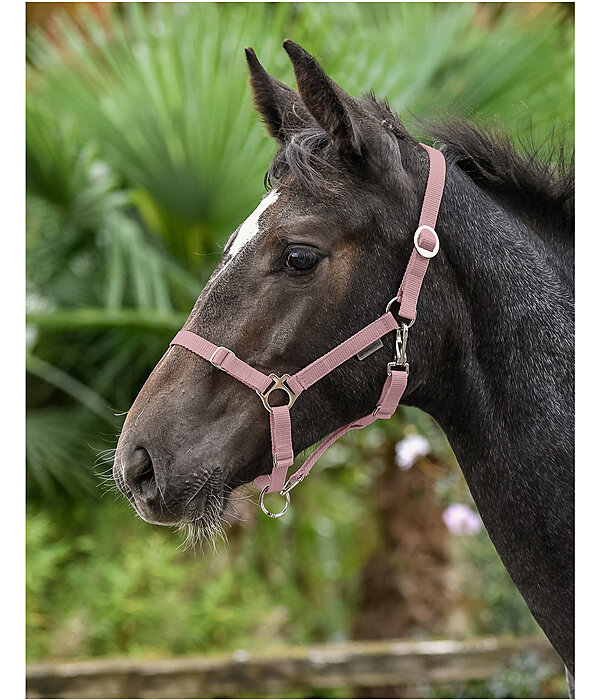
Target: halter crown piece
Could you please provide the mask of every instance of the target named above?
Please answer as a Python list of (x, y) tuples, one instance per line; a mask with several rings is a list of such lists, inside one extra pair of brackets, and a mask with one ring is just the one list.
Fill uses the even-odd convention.
[[(439, 251), (439, 240), (435, 227), (445, 184), (446, 167), (444, 155), (438, 150), (421, 143), (429, 157), (429, 174), (418, 227), (414, 235), (414, 246), (398, 292), (389, 302), (384, 314), (333, 349), (293, 375), (266, 375), (247, 364), (228, 349), (214, 344), (197, 334), (184, 330), (179, 331), (170, 345), (182, 346), (208, 361), (217, 369), (223, 371), (256, 391), (269, 414), (273, 464), (271, 475), (261, 475), (254, 481), (261, 490), (260, 503), (263, 512), (273, 518), (281, 517), (289, 507), (290, 491), (303, 480), (323, 453), (339, 438), (350, 430), (363, 428), (377, 420), (390, 418), (395, 411), (407, 385), (409, 370), (406, 351), (409, 330), (416, 318), (416, 307), (422, 283), (430, 261)], [(371, 413), (338, 429), (326, 438), (297, 471), (287, 478), (287, 472), (294, 462), (290, 410), (299, 395), (336, 368), (392, 331), (396, 332), (395, 357), (387, 366), (388, 373), (379, 400)], [(264, 495), (278, 490), (287, 500), (283, 509), (280, 513), (269, 513), (264, 504)], [(268, 399), (274, 390), (282, 390), (289, 396), (287, 405), (271, 406)], [(402, 321), (398, 322), (390, 310), (396, 301), (400, 305), (397, 314)]]

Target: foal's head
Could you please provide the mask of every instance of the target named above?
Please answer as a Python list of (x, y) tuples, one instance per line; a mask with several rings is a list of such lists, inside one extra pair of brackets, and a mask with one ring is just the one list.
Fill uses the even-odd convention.
[[(293, 63), (298, 86), (297, 92), (267, 74), (251, 49), (246, 50), (255, 105), (279, 148), (267, 176), (272, 187), (252, 214), (230, 237), (220, 262), (183, 327), (227, 348), (263, 373), (294, 373), (381, 315), (397, 289), (411, 249), (428, 172), (427, 156), (388, 107), (369, 96), (357, 100), (344, 93), (324, 72), (312, 56), (288, 40), (283, 44)], [(254, 391), (180, 347), (172, 347), (157, 365), (130, 409), (118, 447), (114, 467), (115, 481), (144, 519), (159, 524), (195, 523), (208, 528), (218, 520), (232, 489), (270, 471), (271, 461), (267, 413)], [(293, 408), (293, 437), (295, 452), (306, 448), (336, 428), (371, 411), (386, 376), (386, 363), (393, 358), (392, 341), (388, 336), (382, 349), (361, 361), (353, 358), (300, 396)], [(418, 383), (424, 380), (438, 350), (430, 339), (425, 347), (418, 331), (411, 341), (411, 350), (420, 346), (414, 368)], [(424, 291), (418, 313), (428, 322), (436, 312), (429, 300), (440, 280)]]

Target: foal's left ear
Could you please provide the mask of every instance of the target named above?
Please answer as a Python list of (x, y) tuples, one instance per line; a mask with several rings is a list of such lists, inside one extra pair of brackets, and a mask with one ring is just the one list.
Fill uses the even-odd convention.
[(247, 48), (245, 52), (249, 70), (250, 82), (255, 106), (261, 115), (269, 134), (283, 143), (289, 135), (299, 128), (308, 124), (311, 120), (302, 104), (298, 93), (268, 74), (258, 60), (253, 48)]
[(282, 43), (292, 62), (298, 86), (298, 92), (307, 110), (316, 121), (331, 137), (336, 146), (342, 151), (360, 153), (360, 142), (352, 114), (356, 112), (356, 101), (341, 89), (334, 81), (330, 79), (315, 59), (300, 46), (288, 39)]

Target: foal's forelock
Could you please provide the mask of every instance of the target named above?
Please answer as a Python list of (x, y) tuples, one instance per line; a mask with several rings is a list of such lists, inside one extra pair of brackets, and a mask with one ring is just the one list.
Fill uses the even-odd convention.
[(325, 150), (331, 142), (327, 134), (318, 126), (310, 126), (289, 135), (285, 142), (275, 156), (265, 176), (265, 186), (277, 186), (282, 176), (286, 176), (299, 187), (312, 194), (317, 194), (321, 191), (326, 190), (331, 191), (336, 189), (335, 179), (340, 171), (325, 157)]

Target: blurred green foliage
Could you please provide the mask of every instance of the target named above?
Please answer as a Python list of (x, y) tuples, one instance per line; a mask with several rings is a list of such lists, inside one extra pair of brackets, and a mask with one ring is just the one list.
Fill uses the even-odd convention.
[(84, 657), (92, 655), (197, 653), (240, 648), (263, 648), (280, 644), (335, 640), (349, 628), (358, 581), (357, 572), (376, 541), (376, 525), (369, 517), (369, 500), (363, 496), (370, 485), (372, 470), (360, 470), (352, 460), (340, 469), (331, 468), (344, 453), (329, 458), (321, 477), (319, 491), (299, 494), (289, 518), (278, 522), (262, 517), (255, 507), (250, 510), (247, 536), (234, 536), (228, 546), (218, 546), (208, 557), (180, 549), (170, 530), (150, 527), (135, 517), (124, 501), (105, 497), (100, 508), (78, 501), (61, 510), (36, 503), (29, 506), (27, 535), (28, 575), (28, 640), (30, 658)]
[[(166, 654), (347, 637), (357, 593), (357, 573), (379, 541), (370, 493), (383, 440), (395, 440), (414, 428), (426, 434), (441, 459), (453, 459), (440, 431), (430, 419), (409, 409), (383, 429), (372, 429), (340, 445), (327, 457), (317, 484), (307, 482), (299, 492), (292, 515), (282, 523), (260, 518), (232, 542), (231, 547), (201, 558), (177, 549), (172, 533), (136, 521), (123, 501), (99, 500), (94, 460), (108, 464), (124, 412), (187, 314), (218, 259), (227, 236), (256, 205), (274, 149), (251, 106), (243, 48), (252, 45), (268, 71), (293, 86), (293, 72), (280, 42), (288, 35), (315, 54), (335, 80), (355, 96), (371, 88), (389, 101), (416, 135), (423, 135), (420, 120), (464, 113), (488, 124), (497, 121), (516, 138), (543, 144), (556, 125), (566, 143), (573, 143), (573, 24), (568, 5), (447, 3), (106, 3), (99, 15), (82, 6), (76, 22), (64, 16), (49, 34), (33, 29), (28, 36), (27, 159), (28, 411), (27, 415), (28, 551), (28, 656), (33, 659), (111, 654)], [(536, 627), (484, 534), (473, 539), (459, 538), (456, 557), (472, 574), (464, 596), (471, 606), (472, 633), (526, 632)], [(439, 485), (440, 498), (468, 497), (457, 471)]]

